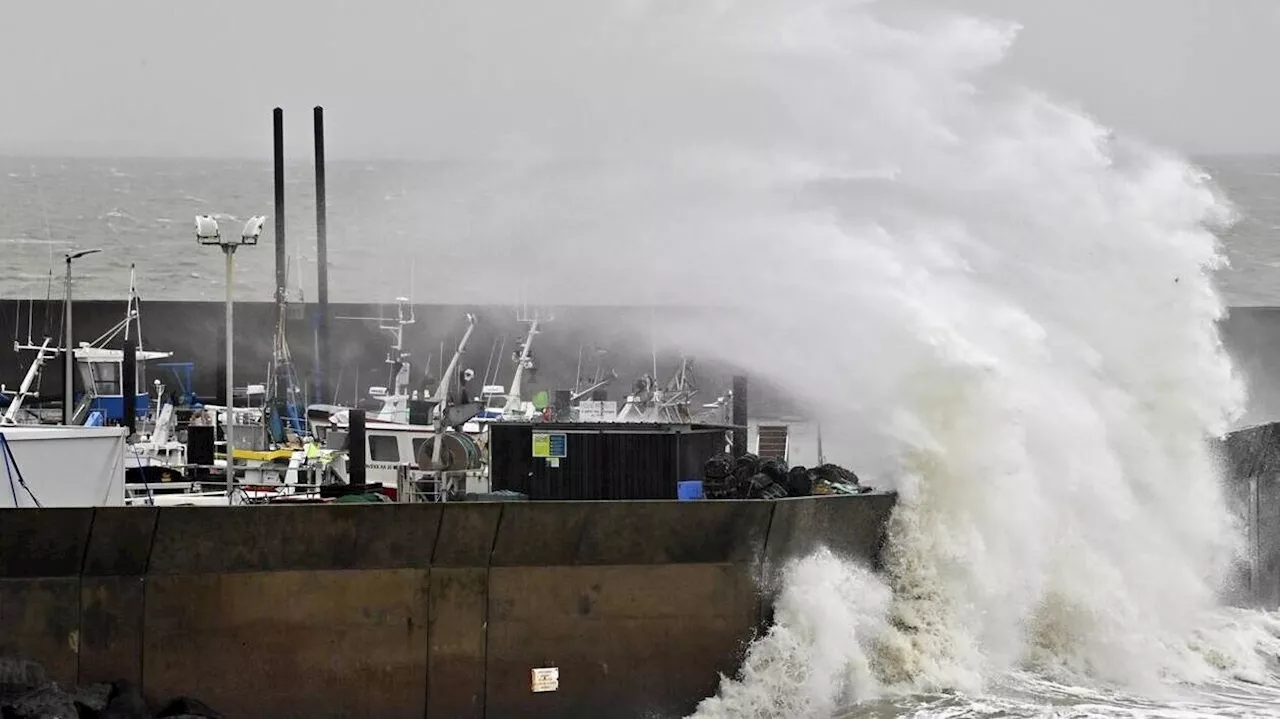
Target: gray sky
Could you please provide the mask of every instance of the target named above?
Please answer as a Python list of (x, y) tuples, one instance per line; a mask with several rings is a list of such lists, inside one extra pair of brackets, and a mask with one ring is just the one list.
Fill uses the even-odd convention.
[[(584, 31), (556, 0), (546, 0), (545, 26), (504, 22), (503, 3), (483, 0), (310, 0), (293, 4), (277, 0), (120, 0), (116, 2), (10, 1), (0, 16), (0, 153), (269, 156), (271, 106), (285, 106), (291, 154), (306, 153), (311, 105), (327, 106), (331, 153), (336, 156), (385, 156), (422, 145), (441, 104), (467, 87), (439, 88), (440, 77), (466, 77), (466, 73), (437, 73), (439, 63), (464, 63), (491, 80), (506, 62), (521, 63), (532, 54), (555, 51), (555, 32)], [(1280, 3), (1275, 0), (930, 0), (941, 5), (1020, 21), (1025, 28), (1003, 73), (1080, 106), (1108, 124), (1192, 152), (1280, 151), (1280, 100), (1272, 74), (1280, 65)], [(458, 48), (483, 48), (470, 58)], [(435, 50), (451, 43), (452, 53)]]

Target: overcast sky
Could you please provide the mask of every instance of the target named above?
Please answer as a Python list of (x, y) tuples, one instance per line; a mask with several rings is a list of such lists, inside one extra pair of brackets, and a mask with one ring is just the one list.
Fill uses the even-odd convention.
[[(496, 33), (513, 44), (546, 42), (539, 28), (503, 27), (500, 2), (469, 0), (470, 27), (452, 26), (461, 14), (440, 10), (441, 0), (312, 0), (286, 3), (281, 0), (117, 0), (110, 2), (13, 0), (0, 13), (0, 153), (267, 156), (270, 151), (270, 107), (285, 106), (291, 151), (302, 151), (309, 139), (309, 108), (317, 103), (328, 107), (331, 155), (385, 156), (411, 144), (431, 127), (434, 89), (428, 80), (434, 34)], [(1082, 107), (1110, 125), (1192, 153), (1280, 151), (1280, 98), (1274, 73), (1280, 65), (1280, 3), (1276, 0), (929, 0), (950, 7), (1019, 21), (1025, 27), (1004, 72)], [(550, 27), (573, 32), (572, 19), (556, 18), (556, 0), (527, 0), (547, 3)], [(499, 69), (504, 57), (484, 57), (475, 61)]]

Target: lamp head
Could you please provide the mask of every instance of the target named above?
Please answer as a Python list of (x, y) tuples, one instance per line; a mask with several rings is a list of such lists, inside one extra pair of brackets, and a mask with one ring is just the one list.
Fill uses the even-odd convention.
[(264, 216), (254, 216), (248, 220), (244, 226), (241, 237), (241, 243), (245, 245), (256, 245), (261, 234), (267, 218)]
[(96, 249), (89, 249), (70, 252), (66, 253), (66, 260), (69, 264), (73, 260), (92, 254), (101, 252), (103, 250), (95, 248)]
[(196, 233), (198, 243), (202, 245), (217, 245), (222, 244), (217, 221), (212, 216), (206, 215), (199, 215), (195, 217)]

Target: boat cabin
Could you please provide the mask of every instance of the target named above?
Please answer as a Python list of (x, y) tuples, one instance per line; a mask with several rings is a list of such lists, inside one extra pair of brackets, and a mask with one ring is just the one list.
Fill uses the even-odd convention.
[[(89, 412), (100, 412), (106, 421), (122, 421), (124, 416), (123, 377), (124, 350), (91, 347), (86, 342), (74, 351), (83, 389), (80, 401), (90, 398)], [(146, 361), (171, 357), (172, 352), (138, 351), (136, 355), (134, 408), (137, 416), (144, 417), (150, 408), (150, 397), (143, 379), (143, 366)]]
[(482, 389), (479, 401), (483, 408), (474, 418), (478, 421), (492, 421), (501, 420), (508, 400), (504, 385), (485, 385)]

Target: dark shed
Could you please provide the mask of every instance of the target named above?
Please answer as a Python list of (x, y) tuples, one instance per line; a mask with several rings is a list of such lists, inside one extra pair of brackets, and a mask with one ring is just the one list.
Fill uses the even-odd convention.
[[(709, 458), (727, 450), (732, 426), (619, 423), (522, 423), (494, 422), (490, 427), (490, 470), (493, 491), (508, 490), (524, 493), (532, 500), (623, 500), (676, 499), (678, 481), (704, 479), (704, 465)], [(538, 454), (563, 454), (559, 457), (535, 456), (535, 434), (540, 435)]]

